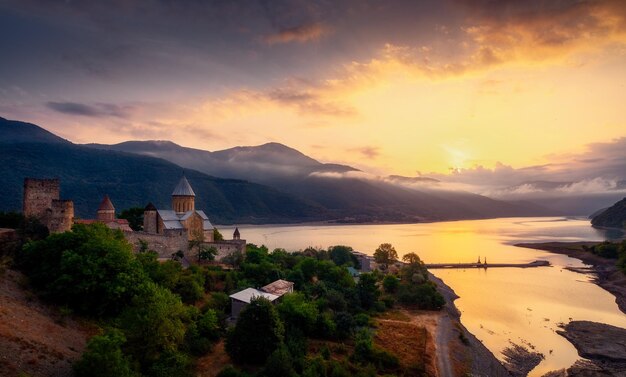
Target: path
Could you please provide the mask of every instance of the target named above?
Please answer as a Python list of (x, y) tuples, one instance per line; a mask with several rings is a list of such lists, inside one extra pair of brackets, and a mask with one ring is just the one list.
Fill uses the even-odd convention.
[(436, 348), (437, 366), (439, 377), (454, 377), (452, 364), (450, 357), (449, 341), (453, 337), (451, 321), (446, 311), (442, 311), (438, 319), (437, 333), (435, 338)]

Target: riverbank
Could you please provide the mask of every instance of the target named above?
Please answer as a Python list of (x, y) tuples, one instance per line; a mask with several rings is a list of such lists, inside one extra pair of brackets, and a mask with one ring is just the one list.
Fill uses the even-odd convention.
[(604, 258), (583, 250), (583, 246), (589, 247), (598, 243), (596, 242), (550, 242), (546, 243), (523, 243), (517, 244), (514, 246), (547, 251), (553, 253), (565, 255), (573, 258), (580, 259), (583, 263), (593, 266), (589, 269), (572, 268), (571, 270), (575, 272), (593, 274), (593, 280), (596, 284), (609, 292), (615, 296), (615, 300), (620, 310), (626, 315), (626, 275), (616, 267), (616, 260)]
[(466, 375), (491, 377), (510, 376), (509, 372), (491, 352), (472, 334), (463, 326), (460, 320), (461, 314), (454, 302), (459, 296), (439, 278), (429, 272), (429, 279), (435, 283), (439, 291), (444, 297), (446, 304), (440, 313), (435, 335), (438, 371), (440, 376), (457, 375)]

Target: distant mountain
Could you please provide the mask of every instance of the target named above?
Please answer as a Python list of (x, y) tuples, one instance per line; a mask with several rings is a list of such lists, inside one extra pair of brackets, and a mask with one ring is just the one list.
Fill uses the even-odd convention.
[(30, 123), (10, 120), (0, 117), (0, 143), (18, 143), (22, 142), (35, 143), (56, 143), (69, 144), (70, 142), (57, 136), (50, 132), (40, 127)]
[(365, 174), (350, 166), (322, 163), (294, 149), (278, 143), (270, 143), (257, 146), (239, 147), (213, 152), (183, 147), (170, 142), (158, 141), (131, 141), (113, 145), (89, 144), (89, 147), (134, 153), (162, 158), (182, 166), (216, 176), (248, 180), (270, 186), (316, 204), (328, 210), (331, 218), (349, 222), (405, 221), (460, 219), (511, 216), (545, 215), (549, 213), (539, 207), (494, 200), (483, 196), (462, 192), (440, 191), (427, 188), (419, 189), (411, 184), (438, 183), (433, 178), (392, 176), (385, 180), (363, 178)]
[(618, 228), (622, 229), (626, 228), (626, 197), (624, 198), (594, 217), (591, 221), (593, 226), (614, 228)]
[[(76, 145), (50, 135), (36, 126), (26, 123), (3, 120), (0, 124), (0, 185), (3, 191), (0, 197), (0, 210), (21, 210), (23, 179), (27, 177), (49, 178), (58, 177), (61, 181), (61, 197), (74, 200), (77, 216), (85, 218), (94, 217), (98, 205), (105, 194), (109, 195), (118, 211), (135, 206), (145, 206), (149, 201), (161, 208), (170, 208), (170, 195), (184, 169), (163, 159), (119, 152), (94, 149)], [(214, 223), (261, 223), (294, 222), (319, 220), (329, 217), (323, 208), (269, 187), (240, 180), (215, 178), (193, 170), (185, 169), (185, 173), (196, 193), (196, 204), (198, 209), (204, 209)], [(42, 135), (46, 138), (36, 137), (37, 143), (23, 143), (29, 135)], [(4, 138), (6, 129), (13, 130), (9, 138)], [(18, 132), (23, 126), (24, 134)]]

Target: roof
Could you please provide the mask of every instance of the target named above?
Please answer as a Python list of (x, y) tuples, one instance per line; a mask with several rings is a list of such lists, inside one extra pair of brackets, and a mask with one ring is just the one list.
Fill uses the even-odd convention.
[(172, 196), (195, 196), (195, 194), (188, 181), (185, 176), (182, 176), (181, 180), (179, 182), (172, 193)]
[(155, 211), (157, 210), (155, 206), (151, 202), (145, 207), (145, 211)]
[(101, 203), (98, 208), (98, 211), (107, 210), (112, 210), (114, 211), (115, 209), (108, 195), (105, 195)]
[(164, 224), (165, 229), (185, 229), (181, 221), (186, 220), (195, 213), (201, 217), (203, 221), (203, 230), (209, 230), (213, 229), (213, 225), (212, 225), (204, 211), (188, 211), (184, 213), (179, 214), (172, 210), (157, 210), (158, 214), (162, 220)]
[(263, 297), (269, 300), (269, 301), (273, 301), (279, 298), (279, 296), (274, 294), (268, 293), (252, 288), (248, 288), (231, 295), (230, 294), (230, 298), (247, 303), (250, 303), (253, 298), (259, 297)]
[(240, 236), (240, 233), (237, 226), (233, 234), (234, 237), (236, 237)]
[(261, 288), (263, 291), (279, 296), (281, 296), (292, 291), (294, 283), (285, 280), (279, 279)]

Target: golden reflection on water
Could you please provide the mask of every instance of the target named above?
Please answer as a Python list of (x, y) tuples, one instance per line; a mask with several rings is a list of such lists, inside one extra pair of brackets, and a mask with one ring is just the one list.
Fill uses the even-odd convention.
[[(426, 263), (451, 262), (475, 262), (479, 256), (492, 263), (502, 262), (519, 263), (541, 259), (548, 260), (555, 266), (526, 269), (506, 268), (500, 269), (432, 270), (462, 297), (455, 302), (461, 311), (463, 324), (498, 357), (509, 341), (534, 347), (547, 358), (529, 375), (539, 376), (548, 371), (568, 367), (579, 358), (575, 349), (567, 340), (555, 333), (558, 324), (574, 320), (588, 320), (606, 323), (626, 328), (626, 316), (619, 311), (612, 295), (589, 281), (588, 276), (564, 270), (563, 266), (583, 266), (579, 260), (535, 250), (515, 247), (513, 243), (526, 242), (601, 240), (608, 236), (602, 231), (593, 229), (588, 221), (558, 218), (510, 218), (498, 219), (418, 224), (382, 225), (302, 226), (241, 227), (242, 238), (254, 243), (267, 245), (271, 249), (280, 247), (290, 250), (344, 244), (371, 255), (378, 245), (385, 242), (393, 243), (400, 256), (410, 252), (417, 252)], [(226, 235), (233, 230), (221, 228)]]

